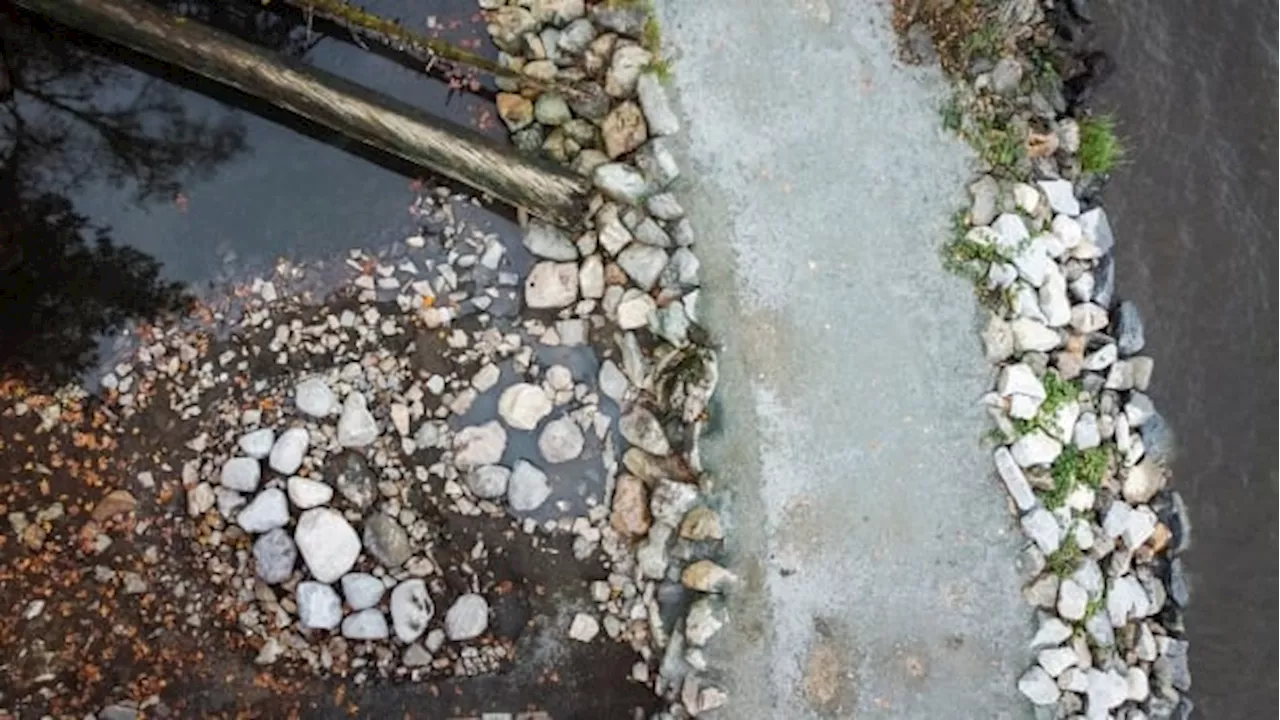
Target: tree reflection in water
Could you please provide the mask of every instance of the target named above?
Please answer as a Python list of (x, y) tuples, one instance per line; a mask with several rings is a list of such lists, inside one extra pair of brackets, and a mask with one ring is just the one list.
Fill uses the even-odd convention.
[(211, 176), (219, 165), (246, 150), (243, 126), (229, 113), (216, 120), (191, 116), (175, 88), (65, 40), (65, 30), (52, 28), (27, 15), (0, 7), (0, 250), (0, 374), (38, 382), (61, 383), (75, 378), (95, 361), (99, 338), (133, 319), (147, 319), (185, 307), (190, 299), (180, 285), (161, 279), (161, 265), (151, 256), (116, 242), (109, 231), (76, 210), (73, 199), (77, 190), (95, 182), (126, 191), (139, 206), (172, 201), (185, 185)]

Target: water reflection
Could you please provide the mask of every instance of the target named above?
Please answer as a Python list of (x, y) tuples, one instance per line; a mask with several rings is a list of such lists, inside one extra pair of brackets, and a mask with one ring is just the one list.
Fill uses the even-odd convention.
[(132, 202), (140, 207), (160, 202), (181, 202), (184, 185), (211, 176), (218, 166), (245, 151), (244, 126), (228, 114), (215, 119), (191, 114), (171, 86), (155, 79), (144, 83), (135, 93), (113, 95), (103, 91), (132, 80), (121, 66), (78, 47), (28, 17), (9, 14), (0, 28), (3, 61), (0, 102), (0, 334), (4, 339), (0, 370), (34, 381), (62, 382), (75, 377), (94, 360), (98, 337), (133, 319), (143, 319), (184, 308), (189, 299), (180, 284), (162, 279), (160, 262), (147, 253), (118, 243), (110, 229), (77, 210), (74, 194), (89, 184), (102, 184), (127, 192)]

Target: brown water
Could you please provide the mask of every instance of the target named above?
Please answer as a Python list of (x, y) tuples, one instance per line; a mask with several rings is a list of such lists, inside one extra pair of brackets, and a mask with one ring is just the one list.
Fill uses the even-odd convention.
[(1129, 163), (1117, 172), (1104, 197), (1117, 234), (1118, 291), (1143, 308), (1149, 352), (1156, 358), (1155, 401), (1172, 423), (1181, 443), (1174, 481), (1188, 502), (1195, 525), (1195, 548), (1188, 558), (1195, 583), (1187, 620), (1192, 652), (1193, 693), (1201, 717), (1220, 719), (1277, 717), (1277, 333), (1277, 7), (1275, 2), (1179, 0), (1114, 0), (1095, 4), (1101, 44), (1117, 60), (1117, 73), (1101, 90), (1097, 103), (1116, 114), (1130, 151)]

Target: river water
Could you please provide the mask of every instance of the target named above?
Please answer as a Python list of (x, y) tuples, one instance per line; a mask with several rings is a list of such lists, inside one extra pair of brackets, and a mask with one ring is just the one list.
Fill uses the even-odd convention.
[(1117, 234), (1118, 289), (1143, 309), (1148, 349), (1156, 361), (1155, 399), (1181, 440), (1174, 481), (1189, 504), (1195, 526), (1195, 548), (1188, 558), (1195, 584), (1188, 618), (1195, 697), (1201, 717), (1218, 719), (1277, 717), (1277, 335), (1277, 7), (1275, 2), (1175, 0), (1113, 0), (1095, 4), (1100, 45), (1117, 60), (1117, 73), (1101, 90), (1096, 104), (1115, 113), (1129, 148), (1129, 162), (1116, 173), (1104, 199)]

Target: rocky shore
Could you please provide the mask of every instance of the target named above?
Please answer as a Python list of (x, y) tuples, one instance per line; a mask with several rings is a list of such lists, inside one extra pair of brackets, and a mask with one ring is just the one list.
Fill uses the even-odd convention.
[[(1039, 626), (1029, 644), (1036, 661), (1017, 680), (1017, 687), (1043, 718), (1186, 718), (1193, 710), (1183, 614), (1190, 594), (1180, 554), (1190, 546), (1190, 526), (1184, 502), (1169, 485), (1168, 469), (1175, 447), (1172, 432), (1148, 396), (1154, 361), (1143, 353), (1145, 341), (1141, 312), (1115, 289), (1114, 236), (1099, 198), (1108, 171), (1120, 152), (1106, 120), (1092, 116), (1084, 102), (1096, 63), (1076, 42), (1089, 22), (1086, 3), (1011, 1), (979, 6), (973, 15), (959, 9), (915, 16), (898, 12), (905, 50), (919, 58), (940, 52), (956, 83), (956, 100), (943, 110), (944, 122), (974, 144), (984, 170), (968, 188), (973, 203), (956, 218), (955, 236), (943, 250), (948, 266), (972, 279), (989, 316), (981, 335), (988, 360), (998, 368), (994, 389), (982, 399), (995, 425), (993, 464), (1028, 543), (1020, 558), (1024, 597), (1034, 608)], [(956, 28), (968, 34), (956, 43)]]

